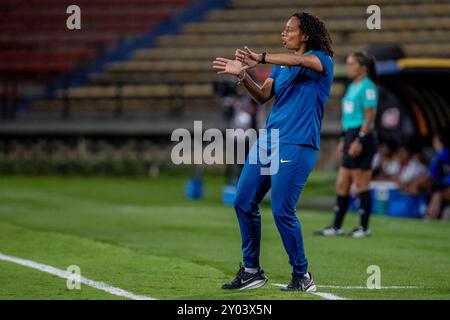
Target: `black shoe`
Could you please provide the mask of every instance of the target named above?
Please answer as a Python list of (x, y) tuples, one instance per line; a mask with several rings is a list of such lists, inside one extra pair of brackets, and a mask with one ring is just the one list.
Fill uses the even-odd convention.
[(304, 276), (299, 276), (293, 275), (292, 278), (291, 283), (287, 286), (281, 289), (281, 291), (294, 291), (311, 292), (315, 292), (316, 290), (317, 289), (312, 276), (311, 273), (308, 272), (310, 278), (308, 278)]
[(235, 278), (229, 283), (223, 284), (222, 289), (234, 290), (255, 289), (263, 286), (269, 279), (264, 275), (264, 271), (260, 268), (258, 268), (258, 272), (254, 274), (253, 273), (245, 272), (245, 267), (241, 267), (237, 273)]

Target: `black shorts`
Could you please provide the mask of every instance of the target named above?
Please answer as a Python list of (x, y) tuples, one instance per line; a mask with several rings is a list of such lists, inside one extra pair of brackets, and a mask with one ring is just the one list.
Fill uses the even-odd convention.
[(353, 158), (348, 155), (348, 151), (351, 144), (358, 136), (360, 128), (356, 128), (347, 130), (344, 134), (344, 149), (343, 160), (342, 167), (349, 169), (360, 169), (367, 170), (371, 169), (372, 162), (373, 158), (377, 151), (377, 141), (376, 134), (371, 130), (361, 141), (363, 148), (362, 152), (358, 157)]

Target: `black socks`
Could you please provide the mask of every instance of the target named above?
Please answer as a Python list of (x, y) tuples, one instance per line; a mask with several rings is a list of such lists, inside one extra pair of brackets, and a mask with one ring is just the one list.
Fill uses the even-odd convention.
[(337, 229), (340, 229), (345, 215), (348, 209), (350, 202), (350, 196), (337, 196), (336, 203), (336, 205), (334, 209), (335, 213), (334, 227)]
[[(366, 191), (358, 194), (360, 202), (360, 212), (361, 216), (360, 221), (361, 226), (366, 230), (368, 229), (369, 219), (371, 213), (372, 201), (371, 195), (370, 191)], [(341, 228), (344, 218), (349, 206), (350, 202), (350, 196), (337, 196), (336, 205), (334, 209), (335, 213), (335, 218), (333, 226), (337, 229)]]
[(366, 231), (368, 228), (369, 218), (371, 213), (372, 201), (371, 195), (370, 191), (366, 191), (359, 194), (360, 204), (361, 221), (361, 225)]

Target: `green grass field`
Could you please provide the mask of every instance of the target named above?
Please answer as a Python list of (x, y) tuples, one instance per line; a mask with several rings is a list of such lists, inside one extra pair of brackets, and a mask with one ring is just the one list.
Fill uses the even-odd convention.
[[(184, 185), (186, 177), (167, 175), (152, 179), (29, 177), (0, 177), (0, 253), (50, 265), (64, 270), (70, 265), (79, 265), (83, 276), (138, 294), (160, 299), (322, 299), (322, 297), (306, 293), (282, 293), (273, 283), (287, 283), (290, 279), (290, 267), (268, 205), (262, 207), (263, 232), (261, 262), (270, 280), (267, 286), (257, 290), (232, 292), (220, 290), (221, 284), (234, 276), (241, 258), (239, 230), (233, 209), (222, 204), (220, 191), (224, 178), (220, 176), (208, 176), (205, 182), (206, 193), (204, 200), (192, 202), (184, 199)], [(450, 224), (446, 222), (432, 222), (374, 216), (372, 222), (372, 237), (363, 239), (313, 237), (312, 232), (330, 223), (331, 213), (302, 209), (300, 200), (298, 215), (302, 224), (307, 257), (320, 292), (325, 292), (349, 299), (450, 299)], [(122, 299), (108, 293), (83, 285), (80, 290), (68, 290), (64, 279), (10, 262), (0, 261), (0, 299)], [(366, 288), (332, 288), (319, 286), (365, 286), (368, 277), (367, 268), (370, 264), (381, 267), (381, 286), (415, 286), (416, 288), (370, 290)], [(308, 198), (332, 194), (332, 177), (314, 174), (302, 197)], [(350, 229), (356, 226), (358, 217), (350, 213), (344, 227)]]

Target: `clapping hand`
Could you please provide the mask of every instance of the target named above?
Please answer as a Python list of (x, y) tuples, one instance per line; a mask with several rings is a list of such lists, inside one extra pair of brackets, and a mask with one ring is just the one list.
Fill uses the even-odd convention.
[(252, 51), (247, 47), (243, 48), (245, 50), (237, 49), (235, 53), (236, 60), (237, 60), (251, 68), (255, 67), (256, 65), (260, 63), (262, 58), (261, 55), (256, 53)]
[(229, 74), (237, 76), (241, 75), (243, 71), (244, 71), (250, 68), (250, 66), (246, 65), (241, 62), (237, 60), (232, 60), (224, 58), (219, 57), (214, 60), (213, 65), (214, 70), (218, 70), (217, 74)]

